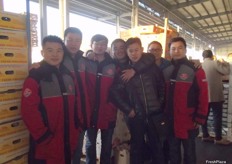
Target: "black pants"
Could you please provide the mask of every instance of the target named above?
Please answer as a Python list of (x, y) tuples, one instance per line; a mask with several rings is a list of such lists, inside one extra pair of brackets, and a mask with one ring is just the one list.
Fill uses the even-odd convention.
[(152, 160), (152, 164), (164, 164), (164, 158), (162, 150), (162, 146), (161, 143), (158, 138), (158, 135), (154, 133), (153, 127), (149, 126), (144, 119), (139, 118), (135, 117), (136, 118), (132, 118), (128, 119), (128, 124), (131, 135), (131, 139), (130, 144), (131, 144), (130, 151), (130, 163), (133, 164), (143, 164), (145, 159), (144, 155), (146, 154), (146, 149), (147, 147), (145, 145), (145, 137), (147, 138), (147, 142), (148, 148), (150, 151), (151, 156)]
[(194, 131), (190, 131), (189, 138), (185, 139), (183, 139), (177, 138), (173, 136), (169, 136), (168, 140), (169, 142), (170, 160), (170, 164), (181, 164), (182, 159), (181, 154), (181, 143), (183, 146), (184, 156), (184, 160), (183, 164), (196, 164), (196, 155), (195, 140), (197, 132), (198, 131), (192, 130)]
[[(215, 139), (218, 140), (222, 139), (222, 116), (223, 102), (211, 102), (210, 104), (209, 102), (209, 107), (208, 114), (209, 116), (210, 109), (212, 109), (213, 115), (214, 129), (215, 135)], [(207, 117), (206, 123), (202, 126), (203, 137), (207, 137), (209, 136), (207, 124), (208, 116)]]

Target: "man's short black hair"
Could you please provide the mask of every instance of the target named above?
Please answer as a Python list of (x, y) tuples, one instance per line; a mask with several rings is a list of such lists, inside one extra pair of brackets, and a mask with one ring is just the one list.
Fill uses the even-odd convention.
[(68, 33), (74, 33), (80, 35), (82, 39), (82, 34), (81, 30), (75, 27), (70, 27), (66, 28), (66, 30), (64, 32), (64, 39), (66, 37)]
[(123, 44), (127, 43), (122, 39), (118, 38), (119, 39), (115, 39), (111, 44), (111, 49), (113, 46), (113, 45), (119, 42), (123, 43)]
[(93, 42), (106, 41), (108, 45), (108, 38), (106, 36), (99, 34), (94, 35), (91, 39), (91, 44), (92, 46)]
[(162, 44), (160, 42), (156, 41), (153, 41), (149, 43), (147, 48), (148, 48), (153, 44), (158, 44), (162, 49)]
[(213, 54), (211, 50), (204, 50), (202, 54), (203, 58), (212, 58), (213, 56)]
[(132, 44), (137, 43), (142, 47), (142, 44), (140, 38), (136, 37), (132, 38), (134, 37), (130, 38), (126, 41), (125, 47), (128, 48), (128, 46)]
[(53, 35), (47, 35), (49, 36), (45, 36), (42, 41), (42, 45), (43, 49), (44, 47), (47, 42), (51, 42), (60, 43), (61, 44), (63, 49), (65, 49), (65, 46), (62, 40), (62, 39), (57, 36)]
[(180, 42), (179, 41), (183, 43), (186, 49), (187, 45), (185, 39), (181, 37), (175, 37), (170, 40), (168, 46), (170, 50), (170, 48), (172, 43), (176, 42)]

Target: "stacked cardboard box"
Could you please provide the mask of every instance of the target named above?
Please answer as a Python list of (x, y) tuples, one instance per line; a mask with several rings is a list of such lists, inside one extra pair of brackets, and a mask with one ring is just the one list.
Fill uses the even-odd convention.
[(19, 163), (26, 164), (26, 154), (28, 150), (29, 135), (23, 122), (20, 115), (20, 105), (22, 87), (24, 79), (28, 76), (28, 45), (26, 29), (26, 15), (15, 14), (6, 12), (0, 12), (0, 78), (0, 163)]

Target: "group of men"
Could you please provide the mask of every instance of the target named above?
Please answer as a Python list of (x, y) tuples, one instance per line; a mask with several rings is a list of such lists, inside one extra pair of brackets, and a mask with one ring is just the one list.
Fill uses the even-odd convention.
[[(108, 40), (106, 36), (99, 34), (94, 35), (91, 40), (91, 54), (84, 57), (80, 48), (82, 41), (82, 34), (80, 30), (74, 27), (70, 27), (65, 30), (64, 37), (64, 43), (58, 36), (46, 36), (43, 40), (41, 53), (44, 59), (36, 67), (31, 69), (23, 87), (21, 108), (22, 112), (22, 117), (30, 133), (29, 164), (80, 164), (84, 136), (86, 133), (86, 164), (96, 164), (96, 141), (99, 128), (101, 132), (101, 147), (100, 164), (111, 164), (112, 135), (114, 131), (118, 107), (124, 114), (131, 134), (130, 145), (130, 164), (143, 164), (145, 159), (143, 158), (144, 142), (149, 142), (151, 153), (151, 163), (166, 163), (177, 164), (181, 163), (181, 144), (183, 144), (184, 152), (184, 163), (189, 164), (196, 164), (195, 138), (198, 134), (199, 126), (205, 124), (208, 113), (208, 86), (205, 74), (202, 68), (197, 68), (186, 58), (186, 41), (180, 37), (172, 38), (169, 44), (170, 53), (172, 60), (170, 61), (160, 57), (162, 53), (162, 45), (158, 42), (151, 42), (148, 46), (147, 53), (144, 53), (140, 38), (129, 38), (126, 42), (121, 39), (114, 40), (111, 45), (111, 53), (107, 54)], [(161, 140), (158, 134), (153, 131), (154, 127), (149, 122), (149, 117), (165, 112), (168, 118), (169, 132), (165, 140)]]

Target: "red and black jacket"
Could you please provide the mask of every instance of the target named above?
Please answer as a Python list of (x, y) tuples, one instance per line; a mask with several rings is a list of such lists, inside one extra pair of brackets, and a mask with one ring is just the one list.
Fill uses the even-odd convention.
[(90, 98), (91, 112), (92, 110), (91, 119), (91, 128), (101, 129), (105, 129), (112, 128), (115, 126), (116, 116), (116, 111), (117, 113), (116, 107), (112, 104), (110, 103), (109, 98), (109, 91), (112, 84), (116, 72), (116, 68), (113, 59), (108, 55), (110, 54), (105, 53), (105, 59), (101, 62), (96, 61), (89, 59), (87, 60), (86, 64), (86, 74), (88, 89), (88, 94), (91, 95)]
[(76, 126), (79, 126), (83, 128), (81, 129), (85, 129), (90, 126), (90, 117), (91, 111), (90, 106), (90, 102), (87, 90), (86, 73), (86, 59), (87, 58), (83, 57), (83, 53), (82, 51), (78, 51), (78, 52), (73, 59), (70, 54), (67, 51), (65, 54), (64, 60), (63, 62), (65, 66), (70, 70), (73, 75), (75, 79), (75, 83), (77, 91), (77, 113), (74, 115), (76, 115), (78, 119), (76, 119)]
[(173, 132), (176, 137), (180, 138), (185, 139), (189, 137), (189, 131), (196, 129), (195, 123), (204, 124), (207, 116), (208, 110), (208, 90), (206, 78), (205, 73), (202, 68), (197, 69), (191, 62), (186, 59), (188, 58), (183, 58), (178, 60), (173, 60), (171, 65), (167, 67), (163, 70), (166, 86), (166, 107), (165, 109), (169, 117)]
[(38, 69), (33, 69), (29, 72), (29, 76), (26, 79), (23, 86), (21, 106), (21, 111), (22, 117), (33, 139), (36, 144), (35, 149), (35, 157), (38, 159), (43, 159), (47, 160), (51, 159), (59, 163), (68, 163), (71, 159), (71, 155), (74, 151), (77, 143), (78, 131), (75, 126), (75, 121), (74, 115), (75, 107), (75, 88), (73, 79), (70, 72), (62, 64), (59, 69), (59, 70), (43, 61)]

